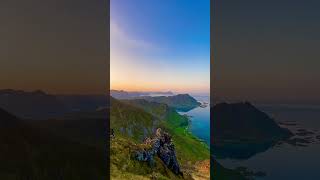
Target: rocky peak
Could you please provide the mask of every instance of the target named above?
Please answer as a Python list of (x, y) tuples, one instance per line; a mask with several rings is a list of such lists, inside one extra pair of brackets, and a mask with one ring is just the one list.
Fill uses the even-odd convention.
[(176, 157), (176, 154), (174, 145), (170, 134), (166, 132), (162, 132), (160, 128), (158, 128), (154, 137), (152, 138), (147, 138), (144, 140), (144, 144), (148, 146), (150, 148), (145, 148), (140, 150), (135, 153), (135, 158), (139, 161), (143, 161), (148, 162), (150, 166), (154, 166), (154, 157), (157, 156), (161, 159), (166, 166), (168, 168), (174, 173), (177, 175), (183, 175), (181, 171), (179, 163)]

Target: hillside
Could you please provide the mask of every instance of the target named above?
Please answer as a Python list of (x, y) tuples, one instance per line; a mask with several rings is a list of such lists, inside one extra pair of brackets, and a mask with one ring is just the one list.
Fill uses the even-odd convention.
[(148, 96), (149, 94), (150, 93), (140, 92), (130, 92), (122, 90), (110, 90), (110, 96), (111, 96), (117, 99), (131, 99), (136, 98), (142, 96)]
[[(153, 103), (143, 100), (120, 101), (111, 97), (111, 110), (110, 108), (111, 127), (115, 132), (116, 139), (111, 142), (111, 152), (118, 152), (117, 148), (119, 148), (119, 153), (115, 153), (112, 158), (120, 159), (124, 156), (120, 154), (120, 145), (123, 144), (133, 143), (137, 145), (141, 143), (144, 138), (152, 136), (157, 128), (161, 127), (172, 135), (172, 137), (175, 147), (178, 160), (182, 166), (182, 170), (186, 176), (191, 175), (194, 170), (193, 163), (209, 159), (209, 148), (188, 132), (186, 129), (188, 125), (188, 121), (187, 117), (179, 115), (174, 109), (170, 108), (166, 105), (158, 103)], [(159, 173), (163, 176), (172, 179), (165, 171), (157, 172), (159, 171), (151, 171), (149, 167), (146, 171), (141, 170), (134, 175), (147, 176), (153, 173)], [(112, 174), (121, 170), (122, 166), (126, 166), (127, 161), (120, 164), (111, 161), (111, 166), (114, 170)], [(155, 166), (162, 167), (159, 163)], [(124, 157), (130, 157), (130, 153)], [(122, 139), (121, 143), (116, 141)], [(127, 148), (126, 151), (130, 151)], [(123, 172), (127, 174), (127, 171)]]
[(200, 103), (191, 96), (188, 94), (177, 94), (179, 95), (169, 96), (153, 96), (155, 97), (148, 96), (140, 97), (148, 101), (152, 102), (156, 102), (166, 104), (170, 107), (174, 108), (181, 111), (187, 111), (199, 106), (202, 103)]
[(7, 112), (1, 109), (0, 110), (0, 170), (0, 179), (13, 180), (19, 179), (46, 180), (66, 179), (71, 180), (101, 179), (106, 178), (105, 167), (105, 154), (104, 149), (92, 147), (58, 137), (28, 124)]

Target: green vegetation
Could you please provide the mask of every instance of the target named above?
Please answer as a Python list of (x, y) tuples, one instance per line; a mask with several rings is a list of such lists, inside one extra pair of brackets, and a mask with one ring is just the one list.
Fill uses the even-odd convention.
[(169, 106), (170, 107), (183, 111), (187, 111), (192, 109), (200, 105), (200, 104), (198, 101), (188, 94), (177, 94), (179, 95), (171, 96), (158, 96), (154, 97), (148, 96), (141, 97), (144, 99), (150, 102), (156, 102), (165, 104)]
[(154, 129), (158, 127), (160, 123), (156, 118), (152, 116), (152, 114), (146, 112), (142, 109), (120, 101), (110, 97), (111, 99), (110, 118), (110, 122), (111, 128), (115, 130), (115, 134), (120, 134), (137, 142), (141, 142), (144, 138), (153, 134)]
[(172, 134), (174, 142), (176, 146), (178, 157), (180, 162), (184, 163), (191, 162), (193, 163), (197, 161), (202, 160), (209, 159), (209, 149), (207, 145), (201, 141), (196, 137), (189, 132), (188, 127), (189, 123), (189, 119), (185, 116), (183, 116), (179, 114), (174, 110), (173, 109), (169, 109), (169, 111), (167, 115), (167, 124), (166, 129)]
[[(187, 116), (181, 115), (173, 108), (165, 104), (157, 102), (152, 102), (142, 99), (122, 100), (118, 100), (111, 97), (111, 106), (110, 110), (111, 118), (111, 127), (115, 132), (115, 138), (111, 140), (111, 164), (110, 166), (112, 179), (177, 179), (182, 178), (175, 175), (167, 168), (164, 165), (160, 159), (155, 157), (155, 167), (150, 167), (147, 163), (136, 161), (132, 156), (133, 153), (141, 148), (149, 148), (142, 144), (143, 137), (152, 137), (156, 129), (160, 127), (171, 134), (173, 142), (175, 146), (177, 158), (184, 174), (184, 179), (192, 179), (203, 172), (197, 172), (195, 165), (210, 159), (209, 147), (203, 142), (189, 132), (188, 128), (189, 124), (189, 120)], [(211, 175), (212, 179), (231, 180), (246, 180), (240, 173), (223, 167), (216, 162), (214, 162)]]
[(209, 159), (210, 155), (208, 146), (199, 140), (188, 131), (189, 119), (185, 116), (183, 116), (176, 112), (173, 108), (161, 103), (150, 102), (143, 100), (129, 100), (123, 101), (117, 100), (111, 97), (111, 107), (110, 109), (111, 127), (115, 132), (116, 138), (111, 141), (111, 173), (112, 177), (122, 178), (127, 177), (133, 178), (141, 176), (149, 178), (155, 175), (159, 179), (175, 179), (179, 178), (176, 176), (162, 164), (161, 160), (156, 160), (156, 168), (151, 168), (145, 163), (133, 160), (131, 156), (133, 150), (139, 147), (139, 143), (142, 143), (143, 138), (153, 136), (155, 130), (160, 127), (171, 134), (176, 150), (178, 160), (185, 175), (185, 179), (189, 177), (191, 173), (189, 172), (196, 162)]
[(151, 167), (146, 163), (137, 161), (131, 155), (136, 151), (143, 148), (149, 148), (144, 145), (132, 142), (130, 139), (121, 137), (114, 137), (116, 138), (111, 140), (110, 158), (111, 164), (110, 166), (111, 170), (111, 179), (121, 180), (126, 179), (151, 179), (153, 178), (166, 180), (179, 178), (173, 174), (169, 169), (168, 170), (158, 157), (155, 158), (155, 166)]

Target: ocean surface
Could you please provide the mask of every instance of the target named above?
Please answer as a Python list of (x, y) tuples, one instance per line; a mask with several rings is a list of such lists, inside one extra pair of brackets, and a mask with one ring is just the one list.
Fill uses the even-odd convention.
[(315, 133), (302, 136), (295, 136), (303, 139), (307, 139), (311, 142), (304, 145), (306, 146), (296, 146), (285, 143), (271, 147), (264, 152), (258, 153), (249, 158), (244, 160), (228, 159), (217, 159), (221, 164), (227, 168), (246, 167), (250, 170), (258, 171), (267, 173), (265, 177), (255, 177), (255, 179), (272, 180), (280, 180), (284, 179), (297, 180), (305, 179), (307, 180), (320, 179), (320, 139), (318, 139), (320, 134), (320, 107), (313, 106), (274, 105), (270, 106), (262, 105), (257, 107), (275, 119), (281, 126), (289, 129), (293, 132), (303, 129)]
[[(208, 104), (208, 106), (204, 108), (198, 107), (186, 112), (178, 112), (181, 114), (187, 114), (189, 117), (190, 115), (191, 122), (190, 129), (191, 133), (197, 137), (202, 140), (209, 146), (210, 144), (210, 104)], [(202, 103), (203, 102), (209, 103), (210, 97), (208, 96), (193, 96), (196, 100)]]

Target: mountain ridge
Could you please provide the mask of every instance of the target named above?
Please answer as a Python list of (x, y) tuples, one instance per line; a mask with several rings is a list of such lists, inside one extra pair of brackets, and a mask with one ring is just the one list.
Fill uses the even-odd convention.
[(38, 179), (51, 180), (63, 178), (74, 180), (83, 180), (95, 178), (106, 178), (104, 162), (105, 162), (104, 153), (103, 149), (87, 146), (80, 143), (70, 141), (64, 138), (58, 137), (41, 129), (35, 127), (0, 108), (0, 150), (1, 154), (0, 159), (0, 178), (9, 180), (18, 179)]

